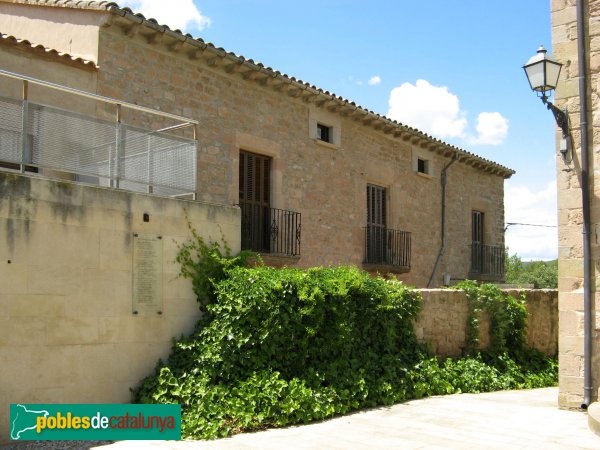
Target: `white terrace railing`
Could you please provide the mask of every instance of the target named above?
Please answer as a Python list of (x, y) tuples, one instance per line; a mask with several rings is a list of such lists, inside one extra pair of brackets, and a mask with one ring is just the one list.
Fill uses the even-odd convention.
[[(0, 169), (23, 172), (37, 172), (43, 175), (133, 191), (196, 198), (197, 139), (199, 126), (197, 121), (55, 84), (6, 71), (0, 69)], [(13, 84), (12, 89), (7, 87), (8, 80)], [(35, 85), (35, 96), (30, 92)]]

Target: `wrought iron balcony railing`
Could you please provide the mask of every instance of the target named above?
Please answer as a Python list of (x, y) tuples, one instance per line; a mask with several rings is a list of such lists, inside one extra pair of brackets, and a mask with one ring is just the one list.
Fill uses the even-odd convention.
[(408, 270), (411, 263), (411, 233), (409, 232), (391, 229), (384, 227), (371, 225), (365, 228), (364, 264), (394, 266)]
[[(0, 70), (0, 168), (24, 172), (40, 172), (45, 175), (128, 190), (166, 195), (195, 196), (196, 188), (197, 141), (197, 121), (32, 78)], [(29, 93), (29, 86), (35, 86), (35, 97)], [(14, 92), (22, 92), (21, 96), (14, 96)]]
[(242, 249), (252, 250), (257, 252), (289, 256), (300, 256), (301, 236), (301, 213), (268, 207), (251, 203), (240, 202), (242, 217), (242, 237), (241, 241)]
[(471, 264), (470, 277), (474, 278), (492, 280), (497, 281), (504, 279), (505, 269), (505, 249), (501, 246), (495, 246), (480, 244), (471, 244)]

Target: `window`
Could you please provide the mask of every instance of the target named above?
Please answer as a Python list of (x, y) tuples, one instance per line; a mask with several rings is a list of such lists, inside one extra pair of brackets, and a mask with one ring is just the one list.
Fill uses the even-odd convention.
[(483, 235), (484, 233), (484, 213), (479, 211), (472, 211), (472, 240), (471, 251), (472, 255), (471, 262), (471, 273), (481, 273), (483, 269), (484, 259)]
[(269, 252), (270, 246), (269, 234), (270, 226), (270, 182), (271, 158), (247, 152), (241, 151), (239, 162), (239, 203), (242, 215), (242, 248), (256, 251)]
[(322, 124), (318, 123), (317, 124), (317, 139), (318, 139), (325, 142), (332, 143), (333, 143), (333, 135), (332, 128)]
[(386, 232), (387, 213), (386, 200), (386, 189), (379, 186), (369, 184), (367, 187), (367, 216), (365, 260), (365, 262), (373, 264), (381, 264), (386, 262), (387, 247)]
[(386, 227), (386, 189), (382, 187), (368, 184), (367, 187), (367, 225), (369, 226)]
[(484, 213), (479, 211), (472, 211), (472, 243), (475, 244), (479, 244), (479, 245), (483, 244), (483, 235)]
[(316, 144), (321, 145), (325, 148), (334, 149), (341, 147), (341, 115), (329, 111), (323, 108), (320, 108), (315, 105), (310, 105), (308, 117), (308, 138)]
[(429, 178), (433, 177), (435, 161), (431, 157), (428, 151), (419, 149), (412, 149), (412, 169), (416, 174), (426, 176), (423, 178)]

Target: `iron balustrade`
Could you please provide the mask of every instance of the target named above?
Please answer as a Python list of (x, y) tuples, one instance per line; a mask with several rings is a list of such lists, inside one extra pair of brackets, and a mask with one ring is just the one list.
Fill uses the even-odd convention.
[[(1, 83), (22, 83), (22, 98), (0, 96), (0, 168), (25, 172), (39, 172), (46, 176), (51, 176), (127, 190), (175, 196), (196, 196), (197, 138), (199, 122), (187, 118), (93, 94), (6, 71), (0, 69)], [(33, 102), (29, 94), (29, 85), (41, 86), (38, 91), (62, 105)], [(126, 123), (124, 117), (151, 124), (151, 129)], [(71, 108), (82, 108), (85, 103), (86, 113)]]
[(367, 264), (395, 266), (399, 267), (410, 268), (411, 260), (411, 233), (409, 232), (391, 229), (385, 227), (373, 225), (370, 225), (365, 228), (365, 250), (363, 263)]
[(505, 270), (505, 249), (501, 246), (495, 246), (480, 244), (471, 244), (471, 274), (477, 276), (501, 280), (504, 278)]
[(301, 213), (297, 212), (268, 207), (249, 202), (240, 202), (242, 221), (242, 235), (241, 244), (243, 249), (264, 253), (291, 256), (300, 256), (301, 238)]

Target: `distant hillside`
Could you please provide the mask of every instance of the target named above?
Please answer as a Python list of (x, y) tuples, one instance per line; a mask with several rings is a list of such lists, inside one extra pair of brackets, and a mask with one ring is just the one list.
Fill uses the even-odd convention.
[(558, 280), (557, 271), (558, 273), (558, 260), (542, 261), (529, 261), (523, 262), (517, 254), (508, 257), (506, 261), (505, 282), (509, 284), (532, 284), (538, 289), (547, 288), (556, 289)]

